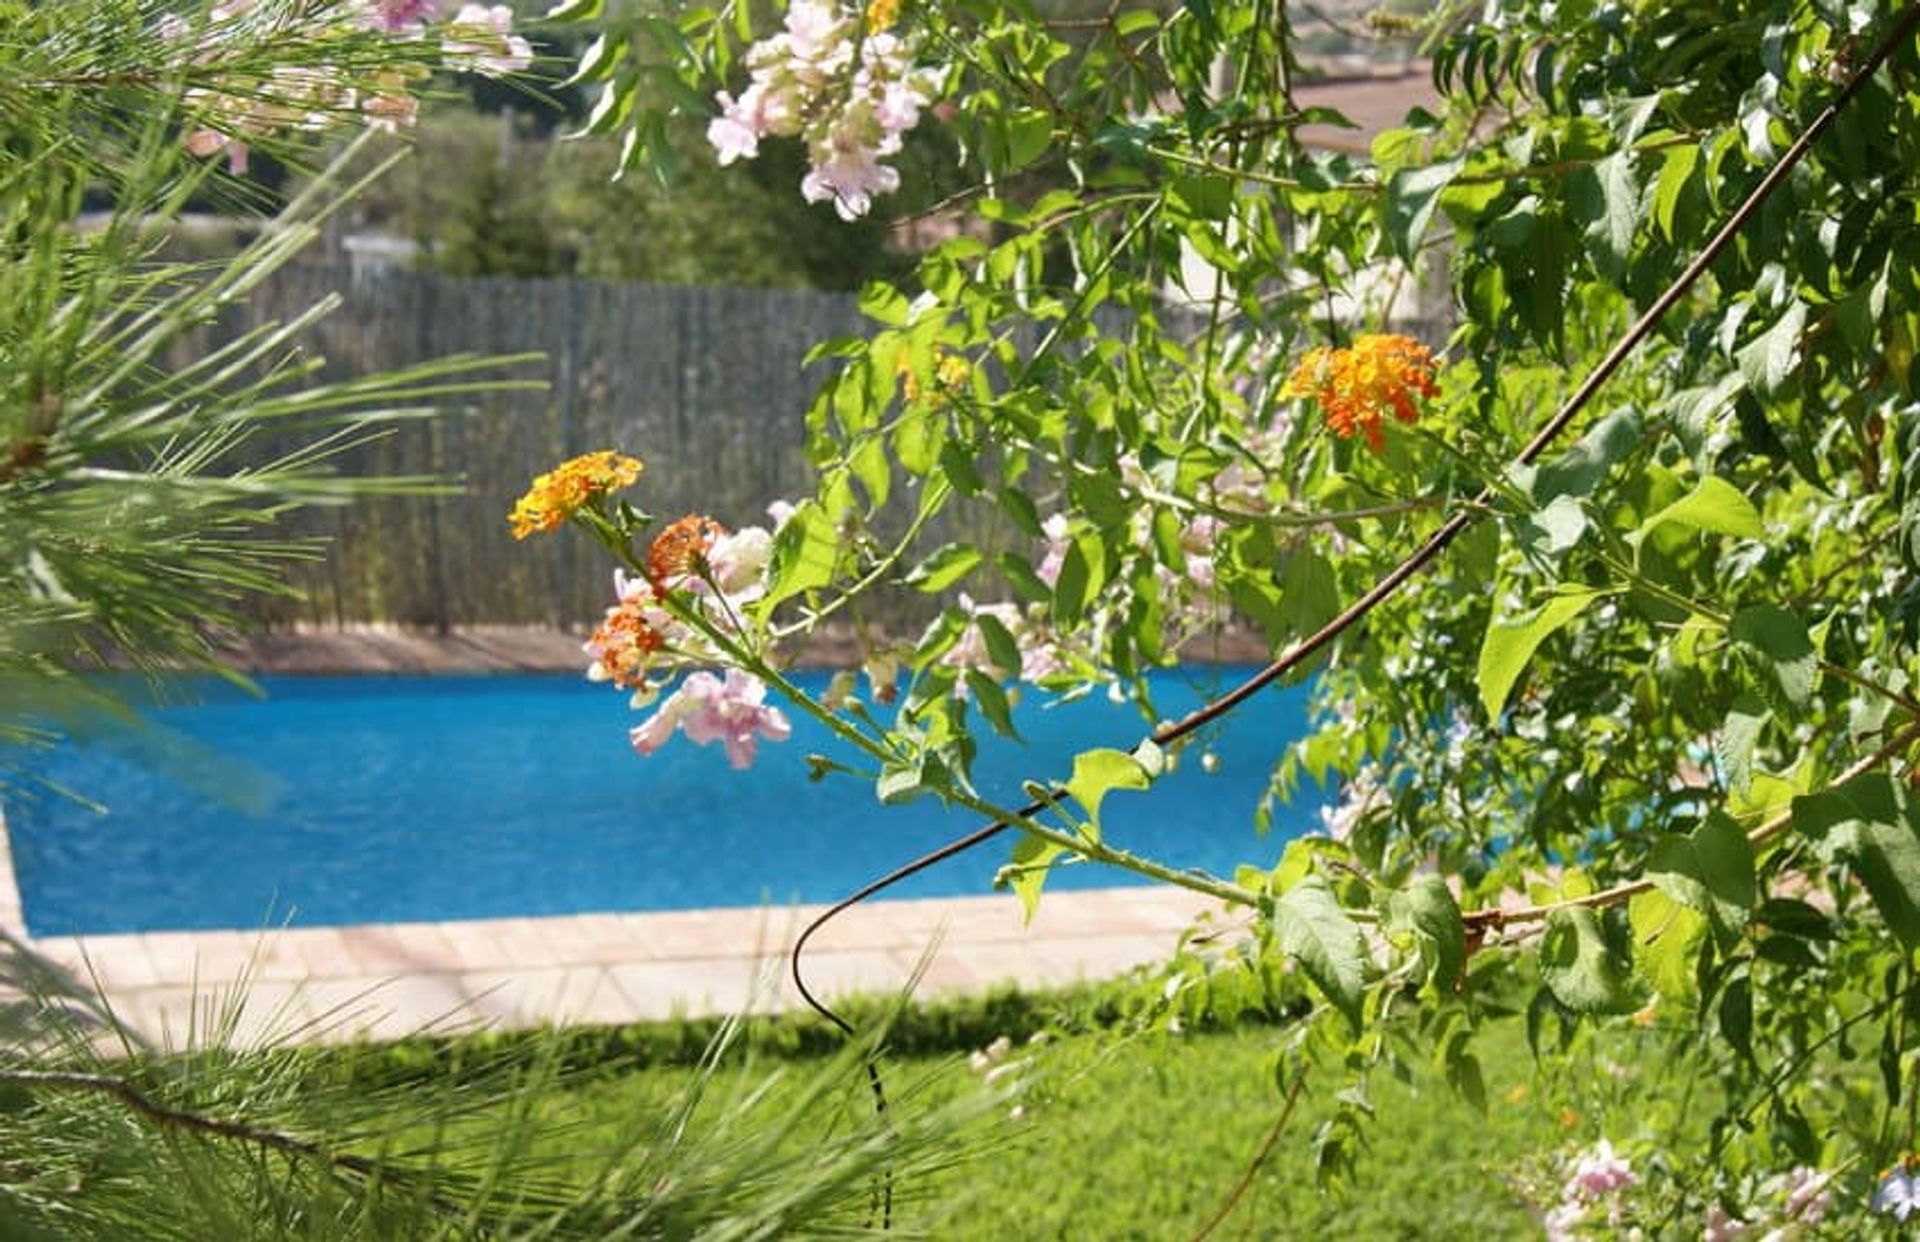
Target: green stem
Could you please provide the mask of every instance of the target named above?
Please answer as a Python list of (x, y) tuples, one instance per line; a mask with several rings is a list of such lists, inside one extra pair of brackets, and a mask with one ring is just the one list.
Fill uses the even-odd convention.
[[(1078, 833), (1053, 828), (963, 790), (941, 790), (953, 802), (997, 822), (1007, 824), (1090, 862), (1114, 866), (1151, 879), (1235, 904), (1255, 906), (1259, 899), (1257, 895), (1234, 884), (1200, 872), (1178, 870)], [(1065, 797), (1065, 790), (1055, 789), (1050, 796), (1056, 802)]]

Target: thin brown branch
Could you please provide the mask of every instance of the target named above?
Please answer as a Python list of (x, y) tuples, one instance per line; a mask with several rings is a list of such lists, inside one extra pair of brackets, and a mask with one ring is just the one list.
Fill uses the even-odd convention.
[(1252, 1184), (1259, 1171), (1270, 1157), (1294, 1110), (1303, 1088), (1306, 1077), (1304, 1070), (1295, 1077), (1282, 1108), (1257, 1151), (1225, 1198), (1210, 1218), (1192, 1235), (1191, 1242), (1204, 1242), (1231, 1214)]

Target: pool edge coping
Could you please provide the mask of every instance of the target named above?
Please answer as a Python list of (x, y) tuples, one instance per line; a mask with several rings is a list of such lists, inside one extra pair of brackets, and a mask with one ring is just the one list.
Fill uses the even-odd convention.
[[(794, 938), (827, 906), (818, 904), (191, 932), (145, 932), (36, 937), (27, 928), (4, 815), (0, 807), (0, 929), (23, 949), (99, 994), (118, 1018), (159, 1047), (337, 1042), (559, 1024), (618, 1024), (706, 1014), (784, 1011), (802, 1005), (785, 968)], [(1217, 902), (1180, 889), (1150, 886), (1057, 891), (1046, 896), (1032, 922), (1011, 893), (866, 902), (845, 912), (809, 943), (807, 984), (822, 998), (917, 988), (922, 996), (978, 992), (1003, 984), (1046, 987), (1111, 976), (1169, 957), (1181, 932), (1219, 909)]]

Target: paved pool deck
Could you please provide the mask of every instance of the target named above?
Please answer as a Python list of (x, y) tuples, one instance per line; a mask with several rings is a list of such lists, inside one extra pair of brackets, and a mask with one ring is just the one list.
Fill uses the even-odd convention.
[[(790, 1010), (802, 1004), (787, 972), (787, 949), (821, 906), (627, 913), (309, 928), (31, 937), (26, 928), (3, 828), (0, 824), (0, 931), (86, 988), (95, 987), (121, 1021), (160, 1048), (205, 1043), (211, 1030), (235, 1047), (270, 1042), (332, 1042), (567, 1023), (612, 1024), (685, 1015)], [(1048, 893), (1030, 926), (1012, 896), (877, 901), (849, 910), (812, 938), (805, 960), (809, 987), (822, 999), (901, 991), (920, 969), (916, 996), (977, 992), (1005, 982), (1042, 987), (1110, 976), (1169, 956), (1181, 931), (1218, 904), (1177, 889), (1121, 888)], [(245, 1004), (227, 1027), (214, 1020), (239, 995)]]

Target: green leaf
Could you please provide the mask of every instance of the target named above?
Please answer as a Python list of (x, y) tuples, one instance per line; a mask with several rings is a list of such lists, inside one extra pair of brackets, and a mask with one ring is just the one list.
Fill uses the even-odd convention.
[(1570, 495), (1559, 495), (1543, 507), (1528, 516), (1524, 535), (1529, 536), (1528, 546), (1539, 553), (1557, 555), (1577, 545), (1589, 527), (1586, 510), (1580, 500)]
[(1098, 836), (1100, 807), (1105, 795), (1116, 789), (1145, 790), (1153, 780), (1143, 765), (1129, 753), (1109, 748), (1098, 748), (1075, 756), (1072, 778), (1065, 785), (1066, 792), (1086, 810), (1089, 822)]
[(1328, 1000), (1346, 1016), (1356, 1031), (1360, 1028), (1362, 995), (1371, 961), (1360, 929), (1338, 903), (1323, 877), (1307, 875), (1274, 902), (1273, 924), (1281, 950), (1295, 959)]
[(984, 553), (969, 544), (950, 543), (936, 550), (909, 571), (903, 581), (929, 594), (945, 590), (961, 580), (984, 560)]
[(1674, 239), (1674, 220), (1679, 201), (1691, 178), (1699, 159), (1699, 147), (1692, 145), (1671, 147), (1666, 154), (1654, 189), (1652, 215), (1656, 227), (1670, 241)]
[(1052, 591), (1053, 611), (1057, 620), (1066, 625), (1077, 623), (1094, 597), (1105, 584), (1107, 569), (1105, 546), (1096, 532), (1088, 531), (1075, 538), (1068, 548)]
[(1024, 834), (1011, 851), (1009, 883), (1022, 904), (1025, 921), (1030, 922), (1037, 910), (1043, 888), (1052, 863), (1066, 852), (1063, 847), (1030, 834)]
[(1809, 705), (1818, 669), (1817, 654), (1805, 625), (1795, 614), (1768, 604), (1742, 609), (1732, 620), (1728, 635), (1733, 642), (1755, 654), (1765, 670), (1771, 673), (1770, 688), (1777, 689), (1790, 706), (1803, 710)]
[(975, 668), (966, 672), (965, 680), (970, 693), (979, 709), (994, 729), (1003, 736), (1019, 740), (1019, 735), (1011, 719), (1009, 700), (1005, 691), (997, 681)]
[(972, 623), (980, 634), (994, 666), (1008, 676), (1016, 675), (1021, 667), (1022, 661), (1017, 642), (1003, 622), (991, 612), (981, 611), (972, 615)]
[(1704, 478), (1686, 495), (1647, 518), (1638, 529), (1642, 536), (1665, 523), (1674, 523), (1702, 530), (1744, 538), (1765, 538), (1766, 529), (1758, 511), (1745, 495), (1724, 479), (1711, 475)]
[(1685, 837), (1671, 836), (1660, 840), (1650, 853), (1646, 873), (1662, 893), (1702, 913), (1711, 915), (1729, 932), (1742, 928), (1757, 897), (1753, 852), (1749, 840), (1735, 821), (1716, 810)]
[(1637, 894), (1629, 901), (1628, 915), (1635, 946), (1635, 964), (1641, 975), (1665, 999), (1689, 1002), (1695, 994), (1699, 951), (1709, 925), (1706, 916), (1657, 889)]
[(1208, 175), (1176, 178), (1170, 186), (1174, 195), (1195, 217), (1216, 221), (1224, 221), (1230, 216), (1234, 199), (1234, 182), (1226, 176)]
[(1542, 642), (1574, 619), (1606, 591), (1582, 587), (1561, 587), (1543, 606), (1519, 618), (1490, 621), (1479, 657), (1477, 678), (1482, 700), (1490, 719), (1497, 720), (1525, 665)]
[(882, 804), (895, 805), (912, 800), (925, 792), (922, 763), (917, 762), (898, 762), (887, 764), (876, 783), (876, 796)]
[(1403, 169), (1392, 174), (1386, 186), (1383, 230), (1398, 256), (1405, 261), (1412, 262), (1428, 227), (1442, 191), (1459, 175), (1464, 165), (1464, 159), (1454, 159), (1419, 168)]
[(883, 281), (873, 281), (865, 285), (860, 291), (857, 304), (859, 311), (868, 318), (889, 326), (902, 326), (909, 322), (911, 304), (906, 295), (893, 285)]
[(1540, 948), (1541, 978), (1559, 1003), (1575, 1013), (1629, 1013), (1639, 1008), (1639, 995), (1633, 984), (1629, 964), (1608, 940), (1600, 918), (1588, 907), (1561, 908), (1549, 915), (1547, 932)]
[(1751, 786), (1753, 777), (1753, 754), (1761, 734), (1770, 716), (1764, 704), (1752, 694), (1743, 693), (1736, 700), (1714, 741), (1715, 749), (1728, 790), (1743, 797)]
[(1459, 982), (1466, 958), (1464, 920), (1456, 899), (1444, 880), (1436, 875), (1424, 875), (1416, 879), (1406, 890), (1392, 894), (1388, 900), (1387, 927), (1389, 934), (1417, 937), (1431, 952), (1432, 963), (1431, 980), (1436, 991), (1443, 996), (1451, 994)]
[(809, 500), (800, 504), (775, 534), (770, 555), (769, 586), (758, 606), (763, 614), (792, 596), (830, 584), (833, 580), (839, 549), (832, 522), (815, 501)]
[(1028, 108), (1016, 111), (1006, 122), (1007, 171), (1017, 170), (1031, 164), (1047, 152), (1052, 140), (1053, 120), (1052, 115), (1042, 109)]
[(1633, 238), (1639, 223), (1639, 188), (1634, 178), (1631, 152), (1622, 150), (1606, 157), (1591, 167), (1600, 187), (1602, 198), (1602, 212), (1589, 228), (1588, 237), (1596, 243), (1599, 253), (1609, 259), (1614, 271), (1623, 268), (1632, 251)]
[(1281, 593), (1275, 616), (1287, 637), (1302, 637), (1316, 632), (1339, 613), (1342, 604), (1336, 571), (1328, 558), (1309, 547), (1302, 547), (1287, 556), (1281, 574)]
[(1529, 491), (1536, 505), (1544, 507), (1556, 497), (1564, 495), (1583, 497), (1591, 493), (1612, 467), (1622, 460), (1640, 444), (1643, 431), (1641, 416), (1630, 408), (1623, 408), (1600, 419), (1566, 452), (1536, 472)]
[(601, 14), (602, 0), (561, 0), (544, 14), (543, 20), (561, 22), (593, 20)]
[(1737, 352), (1736, 362), (1751, 391), (1763, 400), (1777, 393), (1792, 373), (1799, 360), (1800, 344), (1808, 312), (1805, 304), (1795, 301), (1771, 327)]
[(1864, 774), (1823, 793), (1793, 799), (1793, 821), (1796, 829), (1815, 839), (1829, 858), (1846, 863), (1860, 878), (1886, 922), (1907, 948), (1920, 947), (1920, 831), (1900, 783), (1883, 773)]
[[(600, 81), (610, 76), (627, 51), (626, 38), (616, 33), (604, 32), (583, 52), (575, 72), (560, 84), (564, 87), (589, 82)], [(598, 8), (598, 0), (588, 0), (592, 7)]]
[(1050, 603), (1054, 596), (1054, 589), (1039, 577), (1032, 564), (1018, 554), (1007, 552), (1000, 554), (996, 562), (1011, 589), (1023, 600), (1029, 602)]

